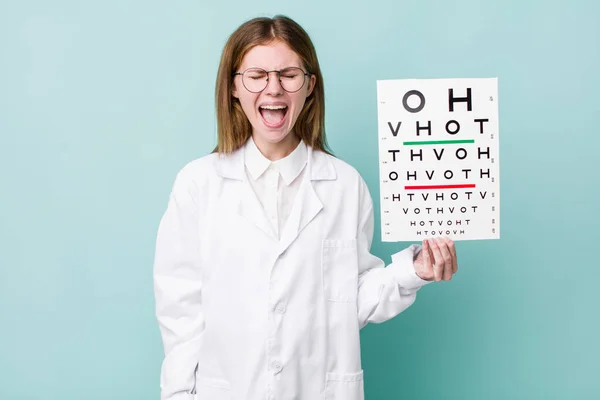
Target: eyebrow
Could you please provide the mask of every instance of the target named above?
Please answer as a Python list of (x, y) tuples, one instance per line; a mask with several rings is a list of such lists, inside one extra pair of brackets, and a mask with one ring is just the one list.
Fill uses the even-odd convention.
[(283, 70), (289, 68), (295, 68), (304, 69), (303, 67), (294, 65), (288, 65), (290, 66), (286, 66), (280, 69), (271, 70), (263, 67), (255, 66), (250, 66), (246, 68), (240, 68), (240, 70), (245, 70), (249, 69), (256, 68), (262, 69), (268, 71), (278, 71)]

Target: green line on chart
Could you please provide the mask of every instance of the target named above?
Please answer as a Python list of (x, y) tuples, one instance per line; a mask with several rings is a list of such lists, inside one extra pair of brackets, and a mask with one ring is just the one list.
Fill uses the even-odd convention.
[(446, 140), (444, 141), (423, 141), (405, 142), (402, 144), (407, 145), (429, 145), (448, 144), (456, 144), (473, 143), (476, 141), (472, 140)]

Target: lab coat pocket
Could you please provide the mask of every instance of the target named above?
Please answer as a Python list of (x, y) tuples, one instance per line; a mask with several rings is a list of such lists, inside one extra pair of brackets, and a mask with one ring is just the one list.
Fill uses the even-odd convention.
[(233, 400), (231, 394), (231, 388), (229, 382), (221, 379), (198, 377), (196, 387), (196, 392), (193, 400)]
[(347, 239), (343, 240), (323, 240), (322, 267), (323, 289), (326, 300), (337, 302), (355, 302), (357, 294), (358, 274), (358, 267), (357, 244), (355, 239)]
[(324, 400), (364, 400), (364, 387), (363, 372), (362, 370), (357, 373), (327, 373), (325, 395)]

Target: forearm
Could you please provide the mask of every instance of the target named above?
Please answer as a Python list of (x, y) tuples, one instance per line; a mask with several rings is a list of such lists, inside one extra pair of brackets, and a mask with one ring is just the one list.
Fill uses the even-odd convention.
[(358, 312), (360, 327), (364, 327), (368, 323), (379, 323), (389, 320), (405, 310), (413, 304), (416, 298), (417, 291), (428, 282), (421, 279), (417, 276), (412, 265), (415, 254), (420, 249), (415, 244), (392, 256), (392, 263), (384, 268), (383, 261), (373, 256), (368, 261), (371, 265), (363, 270), (359, 277), (358, 298)]

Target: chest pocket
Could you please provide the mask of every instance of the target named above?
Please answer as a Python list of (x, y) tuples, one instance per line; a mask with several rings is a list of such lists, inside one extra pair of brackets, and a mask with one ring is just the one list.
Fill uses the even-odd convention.
[(351, 374), (328, 373), (326, 380), (326, 388), (324, 396), (324, 400), (364, 400), (364, 391), (363, 372), (362, 370), (357, 373)]
[(322, 269), (323, 289), (325, 297), (328, 301), (341, 302), (355, 302), (357, 296), (358, 274), (358, 265), (357, 242), (354, 238), (344, 240), (324, 240), (322, 251)]
[(230, 384), (226, 381), (220, 379), (204, 378), (200, 377), (197, 381), (196, 392), (194, 396), (194, 400), (203, 400), (207, 399), (214, 400), (234, 400), (230, 392)]

